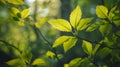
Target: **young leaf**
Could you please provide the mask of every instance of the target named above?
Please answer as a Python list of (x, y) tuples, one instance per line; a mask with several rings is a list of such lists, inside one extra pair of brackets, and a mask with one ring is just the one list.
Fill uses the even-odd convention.
[(13, 7), (11, 9), (14, 15), (15, 15), (20, 12), (17, 8)]
[(28, 16), (30, 12), (30, 8), (26, 9), (24, 9), (21, 13), (21, 18), (23, 18), (23, 19), (27, 17)]
[(105, 58), (106, 56), (112, 52), (112, 50), (106, 47), (104, 47), (104, 48), (100, 50), (99, 55), (101, 59)]
[(75, 46), (76, 42), (77, 42), (77, 38), (74, 37), (70, 37), (66, 42), (65, 41), (63, 45), (64, 49), (65, 53), (66, 52), (74, 46)]
[(7, 0), (8, 2), (16, 5), (20, 5), (24, 4), (24, 1), (22, 0)]
[(52, 58), (54, 58), (55, 54), (51, 51), (47, 51), (46, 56)]
[(57, 20), (53, 19), (48, 21), (50, 22), (49, 23), (55, 28), (61, 31), (71, 32), (72, 30), (71, 26), (68, 21), (67, 21), (63, 19), (55, 19)]
[(102, 34), (103, 35), (109, 33), (112, 28), (111, 24), (104, 24), (106, 25), (101, 25), (99, 29)]
[(72, 59), (69, 64), (69, 67), (79, 67), (82, 59), (80, 58), (74, 58), (76, 59)]
[(70, 36), (62, 36), (57, 39), (56, 40), (53, 45), (53, 47), (56, 47), (63, 44), (64, 42), (70, 38)]
[(89, 24), (89, 22), (91, 22), (93, 18), (87, 18), (80, 20), (80, 21), (77, 27), (77, 30), (84, 30)]
[(82, 48), (83, 48), (85, 52), (89, 55), (91, 55), (92, 51), (92, 44), (90, 42), (83, 40)]
[(19, 58), (15, 58), (17, 59), (13, 59), (6, 62), (6, 63), (12, 67), (18, 67), (16, 66), (25, 67), (26, 66), (25, 62), (21, 59)]
[(23, 26), (25, 25), (24, 22), (19, 21), (18, 24), (18, 25)]
[(78, 24), (81, 18), (82, 14), (82, 12), (79, 6), (78, 6), (71, 12), (70, 17), (70, 22), (73, 27), (74, 27), (75, 29)]
[(32, 64), (33, 65), (45, 65), (46, 63), (47, 62), (43, 59), (40, 58), (36, 59), (35, 59)]
[(107, 18), (108, 14), (108, 10), (107, 7), (100, 5), (101, 6), (97, 6), (96, 9), (96, 15), (100, 18)]

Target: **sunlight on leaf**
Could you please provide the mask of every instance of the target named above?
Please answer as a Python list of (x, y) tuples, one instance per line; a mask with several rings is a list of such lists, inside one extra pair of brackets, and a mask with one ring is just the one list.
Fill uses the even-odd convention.
[(51, 51), (47, 51), (46, 56), (52, 58), (54, 58), (55, 54)]
[(69, 67), (79, 67), (82, 59), (80, 58), (74, 58), (76, 59), (72, 59), (69, 64)]
[(25, 25), (24, 22), (19, 21), (18, 24), (18, 25), (23, 26)]
[(44, 59), (38, 58), (34, 60), (32, 64), (33, 65), (45, 65), (46, 63)]
[(63, 45), (64, 49), (64, 52), (66, 52), (74, 46), (75, 46), (76, 43), (78, 39), (74, 37), (70, 37), (66, 42), (65, 41)]
[(26, 66), (23, 60), (18, 58), (17, 59), (13, 59), (8, 61), (7, 63), (6, 61), (7, 64), (13, 67), (22, 66), (20, 67), (25, 67)]
[(7, 0), (8, 2), (16, 5), (20, 5), (24, 4), (24, 1), (22, 0)]
[(61, 45), (67, 40), (71, 37), (69, 36), (62, 36), (58, 38), (57, 38), (53, 45), (53, 47), (56, 47)]
[(90, 55), (91, 55), (92, 51), (92, 44), (90, 42), (83, 40), (82, 47), (87, 54)]
[(69, 65), (68, 64), (64, 64), (64, 67), (69, 67)]
[(84, 18), (86, 19), (81, 19), (78, 25), (77, 30), (84, 30), (89, 24), (92, 20), (94, 18)]
[(63, 19), (52, 19), (48, 21), (50, 22), (49, 23), (55, 28), (61, 31), (71, 32), (72, 30), (71, 26), (68, 21), (67, 21)]
[(108, 14), (108, 10), (107, 7), (100, 5), (101, 6), (97, 6), (96, 9), (96, 15), (100, 18), (107, 18)]
[(21, 18), (23, 18), (23, 19), (27, 17), (28, 16), (30, 12), (30, 8), (26, 9), (24, 9), (21, 13)]
[(41, 24), (38, 22), (36, 22), (35, 25), (38, 29), (39, 28), (41, 27)]
[(15, 15), (20, 12), (17, 8), (13, 7), (11, 9), (14, 15)]
[(71, 12), (70, 17), (70, 22), (73, 27), (74, 27), (75, 29), (78, 24), (81, 18), (82, 14), (82, 12), (79, 6), (78, 6)]

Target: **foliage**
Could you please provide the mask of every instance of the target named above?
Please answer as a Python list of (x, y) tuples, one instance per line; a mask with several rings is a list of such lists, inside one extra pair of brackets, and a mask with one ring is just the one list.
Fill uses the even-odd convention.
[[(6, 65), (14, 67), (55, 67), (60, 65), (60, 67), (62, 66), (67, 67), (112, 67), (114, 66), (119, 67), (120, 65), (120, 16), (119, 17), (120, 12), (119, 5), (114, 4), (114, 6), (110, 8), (105, 5), (97, 5), (96, 8), (96, 16), (94, 17), (87, 18), (83, 17), (84, 13), (83, 15), (81, 8), (78, 4), (70, 14), (69, 19), (69, 21), (65, 19), (52, 19), (45, 17), (44, 17), (39, 20), (36, 19), (36, 14), (30, 15), (30, 9), (32, 9), (28, 7), (20, 8), (16, 8), (20, 6), (25, 6), (23, 0), (1, 0), (0, 3), (4, 4), (3, 7), (10, 5), (8, 9), (10, 9), (9, 13), (9, 17), (13, 19), (9, 20), (13, 22), (18, 22), (13, 25), (13, 26), (17, 28), (20, 27), (22, 31), (22, 33), (16, 29), (15, 30), (11, 37), (4, 37), (0, 38), (0, 46), (5, 47), (3, 50), (9, 53), (8, 50), (9, 50), (13, 51), (11, 52), (15, 57), (13, 57), (5, 62)], [(51, 25), (53, 30), (57, 29), (61, 32), (67, 33), (68, 34), (63, 34), (57, 38), (56, 39), (53, 44), (54, 37), (52, 40), (52, 35), (50, 35), (51, 40), (50, 42), (48, 37), (47, 39), (41, 31), (42, 26), (47, 22)], [(35, 57), (33, 50), (37, 53), (38, 49), (43, 49), (40, 57)], [(98, 40), (94, 38), (92, 39), (90, 34), (92, 33), (95, 36), (95, 35), (99, 36), (95, 33), (93, 32), (97, 31), (100, 35), (100, 36), (101, 37), (96, 37)], [(15, 33), (19, 33), (14, 40), (15, 43), (11, 42), (11, 39), (15, 37), (14, 35)], [(40, 47), (37, 47), (37, 49), (33, 49), (35, 45), (40, 45)], [(69, 55), (73, 55), (75, 56), (73, 58)], [(78, 55), (74, 55), (75, 54), (76, 53), (80, 54)], [(3, 34), (7, 36), (9, 34)], [(64, 59), (68, 59), (65, 62)], [(67, 57), (66, 56), (71, 58), (65, 58)], [(81, 35), (84, 34), (86, 36)], [(89, 37), (86, 38), (85, 36)], [(48, 28), (50, 28), (49, 25)], [(10, 30), (12, 29), (7, 29)], [(45, 47), (47, 48), (42, 48)]]

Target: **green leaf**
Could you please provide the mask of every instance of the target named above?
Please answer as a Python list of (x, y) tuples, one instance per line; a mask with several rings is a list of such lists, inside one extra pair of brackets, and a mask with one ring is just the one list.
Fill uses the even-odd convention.
[(96, 53), (100, 46), (100, 44), (96, 44), (93, 50), (92, 54), (94, 55)]
[(75, 46), (76, 42), (77, 42), (77, 38), (73, 37), (70, 37), (67, 41), (63, 43), (64, 51), (66, 52), (74, 46)]
[(112, 28), (111, 24), (110, 24), (106, 23), (108, 24), (101, 25), (99, 29), (102, 34), (103, 35), (104, 35), (110, 32)]
[(22, 0), (7, 0), (8, 2), (16, 5), (20, 5), (24, 4), (24, 1)]
[(90, 55), (91, 55), (92, 51), (92, 44), (90, 42), (83, 40), (82, 47), (87, 54)]
[(94, 18), (84, 18), (86, 19), (81, 19), (78, 25), (77, 30), (84, 30), (89, 24), (92, 20)]
[(46, 56), (52, 58), (54, 58), (55, 55), (56, 54), (51, 51), (47, 51)]
[(23, 18), (23, 19), (27, 17), (28, 16), (30, 12), (30, 8), (26, 9), (24, 9), (21, 13), (21, 18)]
[(74, 27), (75, 29), (78, 24), (81, 18), (82, 14), (82, 12), (79, 6), (78, 6), (71, 12), (70, 17), (70, 22), (73, 27)]
[(30, 63), (32, 57), (32, 53), (29, 51), (25, 51), (22, 53), (22, 57), (26, 63)]
[(101, 6), (97, 6), (96, 9), (96, 15), (100, 18), (107, 18), (108, 14), (108, 10), (107, 7), (100, 5)]
[(56, 47), (63, 44), (64, 42), (70, 38), (70, 36), (60, 36), (62, 37), (57, 38), (53, 45), (53, 47)]
[(71, 26), (68, 21), (67, 21), (63, 19), (58, 19), (54, 20), (56, 19), (53, 19), (49, 20), (49, 23), (55, 28), (61, 31), (71, 32), (72, 30)]
[(12, 7), (11, 10), (14, 15), (15, 15), (20, 12), (19, 9), (18, 9), (14, 7)]
[(100, 50), (99, 55), (101, 59), (105, 58), (106, 56), (112, 52), (112, 50), (106, 47), (104, 47), (104, 48)]
[(18, 66), (22, 67), (26, 67), (26, 66), (25, 62), (21, 59), (19, 58), (15, 58), (17, 59), (13, 59), (6, 62), (7, 64), (13, 67), (18, 67)]
[(44, 59), (38, 58), (34, 60), (32, 64), (33, 65), (46, 65), (46, 61)]
[(92, 24), (85, 30), (89, 32), (93, 31), (101, 25), (105, 24), (105, 23), (104, 19), (103, 21), (99, 21)]
[(79, 67), (82, 59), (80, 58), (74, 58), (76, 59), (72, 59), (69, 64), (69, 67)]

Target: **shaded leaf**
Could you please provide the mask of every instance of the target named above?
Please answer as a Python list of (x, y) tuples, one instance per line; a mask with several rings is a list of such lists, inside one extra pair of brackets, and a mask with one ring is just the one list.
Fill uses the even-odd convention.
[(103, 24), (105, 25), (101, 25), (99, 29), (102, 34), (102, 35), (106, 34), (110, 32), (112, 28), (111, 24)]
[(34, 60), (32, 64), (33, 65), (46, 65), (46, 63), (44, 59), (38, 58)]
[(25, 51), (22, 53), (22, 57), (26, 63), (30, 63), (32, 57), (32, 53), (29, 51)]
[(26, 9), (24, 9), (21, 13), (21, 18), (23, 18), (23, 19), (27, 17), (28, 16), (30, 12), (30, 8)]
[(66, 42), (65, 41), (63, 45), (64, 49), (65, 53), (66, 52), (74, 46), (75, 46), (76, 42), (77, 42), (77, 38), (74, 37), (70, 37)]
[(96, 15), (100, 18), (107, 18), (108, 14), (108, 10), (107, 7), (100, 5), (101, 6), (97, 6), (96, 9)]
[(55, 28), (61, 31), (71, 32), (72, 30), (71, 26), (68, 21), (67, 21), (63, 19), (58, 19), (54, 20), (56, 19), (53, 19), (49, 20), (49, 23)]
[(24, 4), (24, 1), (22, 0), (7, 0), (8, 2), (16, 5), (20, 5)]
[(78, 6), (71, 12), (70, 17), (70, 22), (73, 27), (74, 27), (75, 29), (78, 24), (81, 18), (82, 14), (82, 12), (79, 6)]
[(84, 30), (89, 24), (92, 20), (94, 18), (84, 18), (86, 19), (81, 19), (78, 25), (77, 30)]
[(112, 52), (112, 50), (106, 47), (104, 47), (104, 48), (100, 50), (99, 55), (101, 59), (105, 58), (106, 56)]
[(60, 36), (62, 37), (57, 38), (53, 45), (53, 47), (56, 47), (63, 44), (64, 42), (70, 38), (70, 36)]
[(90, 55), (91, 55), (92, 51), (92, 44), (90, 42), (83, 40), (82, 47), (87, 54)]

